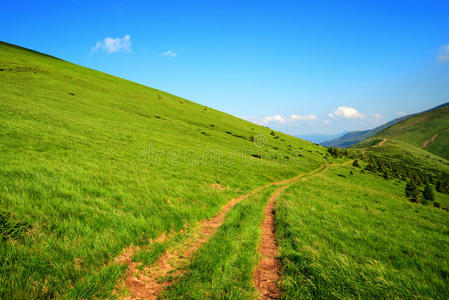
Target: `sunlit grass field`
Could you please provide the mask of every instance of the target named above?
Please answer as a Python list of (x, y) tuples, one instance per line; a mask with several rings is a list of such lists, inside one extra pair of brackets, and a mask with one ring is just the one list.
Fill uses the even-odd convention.
[[(448, 106), (422, 114), (419, 114), (392, 126), (374, 136), (373, 138), (377, 137), (381, 138), (385, 137), (391, 139), (398, 140), (412, 145), (421, 148), (426, 141), (430, 142), (424, 149), (427, 151), (442, 157), (449, 159), (449, 106)], [(431, 142), (428, 140), (437, 135), (435, 140)]]
[(0, 43), (0, 203), (2, 227), (2, 240), (0, 244), (0, 298), (43, 298), (67, 295), (89, 297), (110, 297), (117, 279), (124, 273), (124, 267), (109, 264), (116, 255), (131, 244), (140, 245), (165, 232), (172, 232), (217, 213), (221, 206), (232, 198), (272, 181), (291, 177), (317, 167), (329, 159), (325, 148), (264, 128), (209, 108), (163, 92), (21, 48)]
[[(9, 44), (0, 44), (0, 299), (62, 298), (119, 298), (128, 294), (117, 286), (124, 280), (126, 268), (114, 259), (128, 247), (137, 249), (132, 258), (144, 267), (153, 264), (167, 248), (179, 244), (195, 232), (198, 222), (214, 216), (230, 200), (271, 182), (291, 178), (318, 168), (325, 163), (342, 162), (349, 158), (333, 158), (324, 148), (166, 93)], [(276, 227), (282, 271), (279, 285), (283, 298), (449, 298), (449, 216), (446, 210), (410, 203), (404, 196), (405, 182), (384, 179), (371, 173), (361, 174), (359, 168), (349, 167), (332, 167), (321, 175), (294, 183), (283, 193), (276, 204)], [(251, 277), (259, 259), (260, 224), (263, 218), (263, 210), (275, 187), (270, 187), (243, 200), (228, 212), (223, 224), (184, 267), (184, 275), (161, 295), (168, 298), (258, 298)], [(366, 148), (366, 153), (406, 165), (412, 164), (424, 170), (449, 173), (446, 160), (414, 146), (393, 140), (380, 147)], [(436, 193), (436, 200), (449, 209), (449, 196)], [(166, 241), (154, 242), (164, 233), (173, 237)], [(362, 156), (360, 149), (351, 149), (349, 154)]]
[[(373, 146), (382, 141), (382, 138), (371, 138), (370, 141), (366, 141), (359, 146), (355, 146), (356, 152), (360, 158), (362, 158), (361, 151), (364, 151), (368, 157), (375, 157), (399, 166), (421, 170), (434, 175), (441, 174), (449, 174), (449, 161), (446, 159), (429, 152), (421, 148), (400, 140), (393, 139), (389, 139), (381, 146)], [(364, 150), (360, 150), (356, 148), (361, 146)], [(353, 151), (350, 148), (349, 152)]]
[[(282, 280), (280, 285), (285, 299), (316, 298), (424, 298), (447, 299), (449, 295), (449, 214), (441, 209), (412, 203), (403, 196), (405, 183), (393, 180), (386, 180), (379, 176), (370, 173), (360, 174), (359, 168), (349, 167), (330, 168), (326, 173), (312, 178), (305, 183), (296, 184), (287, 189), (277, 203), (276, 210), (276, 225), (282, 265)], [(437, 194), (436, 201), (447, 203), (447, 195)]]

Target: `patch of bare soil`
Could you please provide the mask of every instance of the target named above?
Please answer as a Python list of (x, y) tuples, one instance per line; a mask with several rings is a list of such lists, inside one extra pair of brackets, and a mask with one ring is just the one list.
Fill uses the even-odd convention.
[(380, 147), (384, 145), (388, 140), (387, 138), (383, 138), (383, 140), (379, 142), (379, 143), (374, 146), (379, 147)]
[[(253, 278), (254, 284), (258, 290), (261, 297), (261, 299), (276, 299), (280, 298), (280, 293), (277, 284), (280, 278), (280, 270), (281, 264), (277, 257), (277, 245), (275, 233), (275, 217), (274, 206), (276, 201), (280, 195), (289, 185), (284, 185), (275, 191), (270, 198), (268, 203), (265, 208), (264, 215), (264, 219), (261, 226), (262, 235), (259, 250), (262, 257), (253, 274)], [(304, 181), (312, 177), (326, 172), (332, 164), (324, 164), (319, 168), (307, 174), (309, 176), (300, 175), (294, 179)], [(346, 165), (353, 162), (352, 160), (339, 164), (334, 165)], [(290, 183), (295, 180), (286, 180), (284, 183)]]
[(262, 256), (262, 257), (253, 275), (254, 283), (260, 294), (262, 299), (276, 299), (280, 297), (279, 290), (277, 286), (277, 282), (279, 279), (279, 271), (281, 266), (280, 261), (276, 258), (277, 254), (277, 248), (275, 234), (275, 225), (274, 206), (275, 202), (279, 196), (288, 186), (283, 186), (275, 191), (270, 198), (264, 212), (265, 215), (264, 220), (261, 226), (262, 234), (261, 242), (259, 246), (259, 250)]
[(218, 183), (212, 183), (211, 186), (212, 189), (216, 190), (220, 190), (220, 191), (229, 189), (229, 188), (222, 185)]
[(365, 151), (362, 151), (362, 156), (366, 159), (368, 159), (367, 155), (366, 155)]
[(424, 142), (421, 147), (423, 149), (425, 148), (434, 141), (436, 140), (434, 139), (437, 139), (439, 135), (437, 132), (434, 136)]

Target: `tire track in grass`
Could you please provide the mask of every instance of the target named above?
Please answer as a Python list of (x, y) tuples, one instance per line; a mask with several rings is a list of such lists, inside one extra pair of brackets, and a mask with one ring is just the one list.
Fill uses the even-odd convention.
[(277, 286), (277, 282), (279, 279), (279, 271), (281, 266), (280, 261), (276, 258), (277, 254), (277, 245), (275, 235), (275, 227), (274, 204), (280, 195), (288, 186), (286, 185), (276, 190), (270, 198), (268, 203), (265, 208), (264, 213), (265, 217), (261, 227), (262, 232), (262, 236), (259, 248), (260, 253), (262, 257), (253, 275), (253, 281), (260, 294), (262, 299), (276, 299), (280, 297), (279, 290)]
[[(167, 250), (150, 266), (145, 268), (141, 271), (138, 270), (139, 263), (133, 261), (132, 257), (136, 251), (131, 247), (125, 249), (121, 255), (115, 259), (117, 263), (127, 264), (128, 266), (125, 282), (118, 286), (121, 291), (125, 288), (132, 294), (124, 299), (157, 299), (158, 295), (185, 273), (184, 267), (187, 265), (190, 259), (204, 243), (208, 241), (224, 221), (225, 215), (239, 202), (271, 186), (285, 185), (296, 181), (306, 175), (302, 174), (293, 178), (281, 181), (269, 183), (256, 189), (245, 195), (240, 196), (229, 201), (214, 218), (203, 220), (199, 225), (197, 230), (177, 247), (172, 247)], [(310, 175), (322, 171), (328, 165), (324, 164), (318, 168), (306, 174)]]
[[(272, 194), (265, 208), (264, 213), (265, 217), (261, 225), (261, 241), (259, 245), (259, 250), (261, 257), (261, 259), (253, 274), (253, 278), (254, 284), (259, 292), (261, 299), (276, 299), (280, 298), (280, 293), (277, 284), (280, 278), (280, 270), (281, 264), (277, 256), (277, 244), (275, 234), (275, 215), (274, 208), (276, 200), (278, 199), (283, 191), (291, 185), (291, 184), (280, 187)], [(332, 166), (342, 166), (354, 162), (352, 160), (339, 164), (324, 164), (319, 168), (305, 175), (300, 175), (294, 180), (285, 180), (283, 184), (292, 183), (299, 179), (303, 181), (323, 173), (327, 171)]]

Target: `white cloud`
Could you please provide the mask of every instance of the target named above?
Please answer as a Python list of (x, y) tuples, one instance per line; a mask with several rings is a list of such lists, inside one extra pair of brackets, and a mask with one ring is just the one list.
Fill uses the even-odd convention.
[(169, 50), (164, 52), (160, 55), (166, 56), (164, 57), (171, 59), (173, 58), (178, 54), (174, 52), (175, 51)]
[(331, 118), (336, 118), (334, 117), (336, 116), (331, 113), (330, 113), (327, 115)]
[(275, 122), (281, 124), (290, 123), (300, 121), (314, 121), (318, 120), (318, 118), (315, 114), (305, 115), (299, 115), (293, 114), (289, 117), (284, 117), (280, 115), (270, 116), (266, 116), (261, 123), (266, 125), (270, 123)]
[(382, 119), (383, 117), (383, 115), (374, 113), (371, 115), (376, 119)]
[(326, 120), (325, 120), (322, 122), (326, 125), (330, 125), (331, 124), (330, 121)]
[(355, 108), (349, 107), (340, 106), (337, 110), (334, 111), (335, 116), (347, 118), (363, 118), (364, 116), (364, 115), (358, 112)]
[(315, 114), (305, 115), (298, 115), (292, 114), (290, 118), (290, 121), (314, 121), (318, 119), (316, 115)]
[(404, 112), (396, 112), (395, 114), (399, 116), (403, 116), (407, 114)]
[(287, 122), (286, 121), (281, 115), (277, 115), (273, 116), (266, 116), (263, 121), (264, 124), (268, 124), (272, 122), (283, 123)]
[(95, 46), (91, 48), (91, 52), (95, 52), (101, 50), (108, 54), (116, 52), (130, 52), (131, 50), (131, 46), (130, 35), (126, 35), (122, 38), (114, 38), (106, 37), (104, 40), (97, 42)]
[(439, 51), (439, 53), (437, 57), (437, 60), (442, 63), (448, 63), (449, 61), (449, 45), (444, 45), (446, 46), (441, 47)]

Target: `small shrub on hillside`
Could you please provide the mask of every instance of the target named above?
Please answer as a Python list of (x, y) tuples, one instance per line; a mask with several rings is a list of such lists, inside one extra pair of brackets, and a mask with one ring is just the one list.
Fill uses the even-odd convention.
[(449, 181), (447, 179), (443, 178), (439, 178), (436, 184), (436, 189), (438, 192), (445, 193), (449, 193)]
[(339, 151), (338, 147), (329, 147), (328, 150), (329, 153), (334, 156), (337, 157), (339, 156)]
[(423, 197), (424, 199), (428, 201), (434, 201), (435, 199), (434, 193), (432, 188), (428, 183), (425, 187), (423, 193), (422, 191)]
[(416, 203), (419, 199), (419, 191), (415, 183), (411, 180), (409, 180), (405, 188), (405, 196), (413, 201), (416, 201)]
[(270, 135), (275, 136), (275, 132), (273, 131), (271, 131)]
[(357, 159), (356, 158), (352, 164), (352, 166), (359, 168), (360, 168), (360, 167), (359, 163)]

